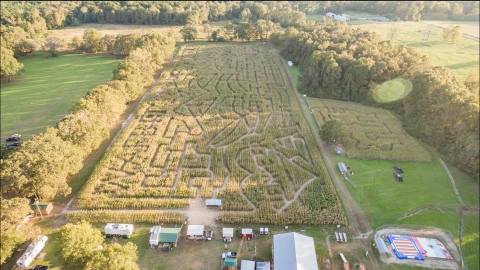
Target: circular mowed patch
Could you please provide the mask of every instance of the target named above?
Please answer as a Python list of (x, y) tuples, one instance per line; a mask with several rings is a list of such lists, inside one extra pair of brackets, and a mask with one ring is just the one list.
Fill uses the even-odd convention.
[(396, 101), (401, 99), (407, 96), (411, 92), (412, 88), (412, 84), (409, 80), (401, 78), (396, 78), (385, 82), (379, 85), (373, 89), (373, 98), (376, 102), (381, 103), (386, 103)]

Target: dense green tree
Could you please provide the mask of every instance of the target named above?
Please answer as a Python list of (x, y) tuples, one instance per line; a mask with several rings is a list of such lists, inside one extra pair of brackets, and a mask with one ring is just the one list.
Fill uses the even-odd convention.
[(2, 80), (9, 80), (15, 75), (23, 68), (23, 64), (18, 62), (16, 58), (14, 58), (14, 54), (11, 50), (4, 47), (0, 47), (1, 51), (0, 52), (0, 75)]
[(19, 245), (31, 238), (36, 236), (39, 232), (37, 227), (29, 223), (25, 223), (19, 226), (20, 223), (31, 211), (28, 200), (23, 198), (16, 198), (8, 199), (0, 198), (1, 201), (0, 206), (0, 253), (0, 264), (3, 264), (12, 254)]
[(192, 41), (196, 40), (198, 35), (198, 31), (195, 26), (190, 25), (186, 25), (188, 26), (183, 27), (180, 31), (181, 34), (183, 39), (185, 42)]
[(250, 41), (256, 39), (257, 37), (257, 33), (256, 28), (249, 23), (240, 23), (236, 25), (235, 24), (234, 35), (237, 39), (238, 39)]
[(76, 269), (84, 269), (97, 254), (100, 253), (103, 248), (104, 240), (100, 231), (94, 228), (88, 223), (84, 221), (78, 224), (66, 224), (60, 231), (59, 241), (61, 244), (61, 250), (60, 254), (66, 265)]
[(64, 196), (70, 194), (70, 188), (67, 183), (67, 177), (72, 174), (77, 172), (81, 167), (82, 156), (80, 150), (71, 144), (61, 139), (54, 128), (50, 128), (43, 133), (34, 136), (23, 143), (22, 147), (10, 155), (9, 158), (2, 162), (0, 175), (2, 179), (1, 183), (2, 193), (5, 197), (34, 197), (44, 200), (50, 200), (58, 196)]
[(452, 43), (456, 43), (459, 39), (461, 35), (461, 33), (460, 26), (451, 26), (453, 27), (444, 28), (443, 31), (442, 37), (444, 41)]
[(344, 143), (347, 141), (347, 137), (348, 135), (346, 131), (341, 122), (340, 122), (336, 120), (329, 120), (324, 123), (321, 128), (320, 133), (320, 137), (321, 137), (323, 141), (330, 143), (334, 142), (339, 143)]
[(103, 50), (102, 37), (102, 36), (97, 30), (93, 29), (88, 29), (84, 32), (83, 39), (83, 48), (86, 52), (93, 53), (101, 52)]
[(120, 269), (125, 270), (135, 270), (139, 269), (139, 268), (136, 262), (137, 260), (137, 247), (132, 243), (128, 243), (123, 246), (117, 243), (113, 243), (104, 248), (101, 253), (97, 253), (86, 265), (85, 269), (90, 270), (102, 269), (105, 270), (116, 270)]

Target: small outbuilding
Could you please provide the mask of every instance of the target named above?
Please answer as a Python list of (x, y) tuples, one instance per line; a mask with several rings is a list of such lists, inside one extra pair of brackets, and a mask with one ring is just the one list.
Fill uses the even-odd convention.
[(35, 215), (49, 215), (53, 209), (53, 205), (52, 203), (48, 203), (36, 202), (32, 204), (31, 205), (31, 209), (34, 211)]
[(233, 240), (234, 236), (234, 229), (232, 228), (223, 228), (222, 230), (222, 234), (224, 242), (231, 242)]
[(223, 265), (224, 265), (224, 269), (232, 270), (236, 270), (237, 268), (237, 259), (232, 257), (225, 257)]
[(220, 199), (215, 199), (211, 198), (213, 199), (206, 199), (205, 202), (206, 206), (209, 207), (221, 208), (222, 204), (222, 200)]
[(252, 229), (250, 228), (242, 228), (241, 231), (241, 233), (240, 237), (245, 239), (249, 240), (255, 237), (255, 236)]
[(250, 260), (241, 260), (241, 265), (240, 270), (255, 270), (255, 262)]
[(204, 232), (205, 230), (204, 225), (188, 225), (187, 230), (187, 238), (193, 240), (203, 240), (204, 238)]

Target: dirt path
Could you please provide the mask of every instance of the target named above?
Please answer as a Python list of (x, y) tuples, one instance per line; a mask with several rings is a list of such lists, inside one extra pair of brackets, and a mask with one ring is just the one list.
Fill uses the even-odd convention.
[(452, 187), (454, 193), (461, 206), (464, 206), (465, 204), (460, 194), (456, 185), (456, 183), (450, 171), (445, 162), (441, 159), (439, 159), (439, 160), (446, 172), (450, 180)]
[(300, 188), (296, 191), (292, 200), (288, 201), (279, 209), (276, 211), (280, 213), (281, 212), (288, 207), (294, 202), (297, 200), (298, 196), (302, 193), (303, 189), (307, 187), (310, 183), (317, 179), (317, 177), (313, 177), (313, 178), (304, 183)]
[(296, 89), (288, 72), (285, 61), (282, 61), (282, 67), (287, 76), (290, 86), (294, 89), (295, 95), (300, 106), (305, 119), (306, 119), (312, 134), (318, 146), (327, 171), (336, 187), (339, 196), (342, 202), (350, 224), (351, 229), (356, 233), (362, 233), (370, 232), (371, 228), (367, 217), (363, 210), (358, 205), (349, 192), (344, 182), (334, 170), (335, 164), (330, 157), (328, 152), (319, 135), (319, 131), (320, 129), (317, 123), (313, 117), (310, 109), (304, 98), (300, 96), (299, 92)]

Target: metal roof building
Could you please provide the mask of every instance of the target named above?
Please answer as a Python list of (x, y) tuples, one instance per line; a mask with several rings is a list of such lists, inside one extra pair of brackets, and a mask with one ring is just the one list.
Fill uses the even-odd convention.
[(290, 233), (286, 233), (274, 235), (273, 240), (273, 252), (274, 266), (275, 270), (318, 270), (315, 248), (313, 238), (298, 233), (292, 232)]

